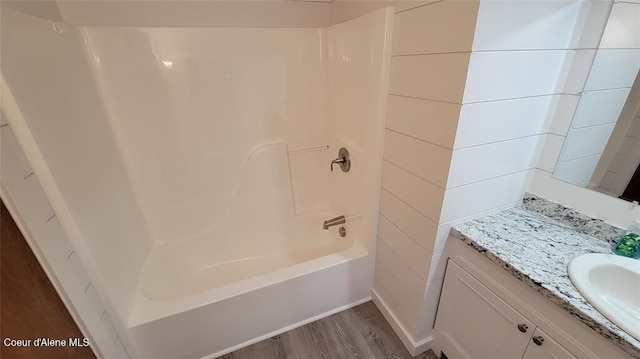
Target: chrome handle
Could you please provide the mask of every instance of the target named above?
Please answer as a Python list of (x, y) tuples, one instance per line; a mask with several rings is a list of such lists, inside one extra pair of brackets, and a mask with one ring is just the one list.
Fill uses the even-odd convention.
[(331, 171), (333, 171), (333, 165), (336, 164), (341, 164), (345, 162), (347, 160), (344, 158), (338, 158), (334, 160), (332, 160), (331, 165)]
[(520, 332), (525, 333), (526, 333), (528, 329), (528, 325), (523, 323), (522, 324), (518, 324), (517, 327)]
[(345, 172), (349, 172), (351, 163), (350, 159), (350, 155), (347, 149), (343, 147), (339, 150), (338, 154), (338, 158), (334, 159), (331, 163), (331, 170), (332, 172), (334, 168), (333, 165), (335, 164), (339, 164), (342, 171)]
[(543, 344), (544, 340), (545, 339), (541, 336), (534, 336), (532, 339), (535, 344), (539, 346), (541, 346)]

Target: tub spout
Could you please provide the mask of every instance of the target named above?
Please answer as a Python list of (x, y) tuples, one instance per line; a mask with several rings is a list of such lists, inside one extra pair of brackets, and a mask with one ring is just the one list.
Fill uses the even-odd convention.
[(344, 215), (342, 215), (328, 220), (325, 220), (323, 223), (323, 229), (326, 230), (327, 230), (332, 226), (343, 224), (346, 222)]

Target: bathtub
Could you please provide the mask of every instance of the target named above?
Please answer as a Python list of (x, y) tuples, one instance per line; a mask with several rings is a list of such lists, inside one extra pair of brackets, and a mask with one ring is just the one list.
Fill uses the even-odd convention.
[[(287, 144), (280, 142), (258, 146), (251, 152), (244, 166), (232, 209), (210, 229), (181, 240), (155, 246), (146, 261), (140, 275), (133, 313), (128, 324), (141, 355), (167, 358), (217, 356), (370, 299), (370, 254), (356, 238), (362, 238), (362, 217), (358, 214), (346, 214), (345, 237), (339, 236), (338, 226), (323, 230), (322, 221), (338, 216), (338, 212), (316, 211), (302, 215), (296, 213), (290, 178), (289, 151)], [(328, 151), (322, 147), (318, 151)]]
[[(42, 158), (36, 172), (38, 178), (51, 178), (42, 185), (95, 291), (100, 315), (81, 319), (99, 326), (105, 317), (113, 322), (95, 333), (100, 351), (108, 354), (115, 335), (131, 357), (172, 358), (216, 357), (371, 299), (380, 181), (393, 8), (384, 8), (358, 18), (324, 28), (250, 27), (144, 27), (51, 25), (51, 21), (7, 11), (2, 17), (11, 29), (2, 45), (11, 48), (1, 70), (25, 118), (10, 118), (10, 125), (23, 128), (21, 145), (30, 158)], [(328, 166), (344, 146), (351, 154), (352, 164), (349, 173)], [(323, 220), (345, 215), (344, 237), (336, 226), (323, 230)]]
[[(279, 237), (275, 234), (255, 233), (242, 233), (243, 238), (239, 239), (237, 233), (233, 234), (233, 239), (243, 244), (234, 243), (232, 247), (218, 248), (219, 244), (212, 240), (191, 240), (186, 243), (175, 243), (155, 248), (147, 260), (139, 280), (140, 294), (151, 301), (160, 302), (175, 301), (183, 298), (199, 296), (211, 290), (225, 292), (222, 288), (273, 272), (286, 272), (286, 268), (296, 267), (295, 272), (303, 268), (301, 264), (346, 251), (355, 246), (351, 236), (339, 237), (335, 229), (324, 231), (320, 226), (324, 219), (336, 216), (329, 212), (309, 215), (295, 220), (297, 225), (295, 236)], [(263, 251), (259, 243), (250, 243), (257, 240), (270, 248)], [(223, 234), (212, 234), (211, 238), (220, 238)], [(139, 308), (148, 308), (147, 303)], [(344, 227), (353, 227), (352, 223)]]
[[(307, 238), (327, 242), (321, 247), (302, 249), (297, 251), (241, 259), (210, 258), (210, 266), (197, 269), (167, 278), (159, 267), (172, 267), (160, 253), (152, 255), (142, 276), (134, 313), (129, 324), (132, 337), (137, 344), (140, 355), (157, 358), (198, 357), (216, 357), (366, 301), (370, 299), (370, 269), (368, 253), (361, 245), (347, 237), (341, 238), (335, 232)], [(169, 249), (178, 257), (189, 256), (187, 247)], [(216, 274), (202, 273), (216, 269)]]

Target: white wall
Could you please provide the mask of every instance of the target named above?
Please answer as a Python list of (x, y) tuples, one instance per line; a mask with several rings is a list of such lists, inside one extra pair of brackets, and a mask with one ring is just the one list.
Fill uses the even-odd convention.
[[(134, 26), (249, 26), (280, 27), (300, 27), (313, 28), (329, 26), (330, 17), (330, 0), (295, 1), (285, 0), (216, 0), (210, 1), (188, 0), (138, 0), (116, 1), (87, 0), (83, 1), (47, 0), (2, 0), (3, 6), (34, 16), (77, 25)], [(370, 11), (384, 6), (377, 6), (381, 1), (350, 1), (354, 3), (368, 3)], [(361, 11), (357, 16), (366, 13)]]
[(478, 4), (445, 0), (396, 14), (396, 19), (383, 173), (378, 251), (374, 289), (400, 330), (411, 339), (408, 346), (418, 347), (428, 339), (434, 320), (447, 258), (442, 253), (450, 228), (454, 224), (519, 204), (525, 191), (530, 190), (539, 167), (553, 167), (562, 145), (554, 135), (567, 130), (595, 53), (610, 6), (605, 2), (561, 1), (482, 1)]
[[(573, 58), (574, 52), (565, 50), (575, 41), (573, 30), (583, 11), (580, 2), (535, 1), (511, 2), (489, 0), (480, 2), (471, 55), (441, 211), (435, 238), (431, 269), (426, 298), (438, 298), (442, 283), (447, 256), (442, 254), (451, 226), (457, 223), (518, 204), (530, 183), (539, 155), (538, 147), (547, 122), (549, 108), (556, 102), (563, 91), (558, 84), (566, 73), (568, 64)], [(430, 310), (425, 316), (430, 329), (435, 317), (435, 303), (424, 303)]]
[[(26, 15), (4, 8), (2, 12), (2, 73), (11, 91), (24, 120), (7, 113), (9, 122), (16, 121), (33, 135), (38, 148), (25, 147), (27, 143), (21, 143), (22, 147), (41, 153), (48, 166), (40, 171), (50, 172), (71, 216), (61, 218), (60, 222), (71, 242), (82, 265), (88, 269), (92, 282), (105, 285), (97, 291), (108, 302), (107, 306), (114, 305), (120, 320), (127, 318), (132, 308), (138, 274), (151, 246), (149, 235), (135, 201), (104, 112), (83, 54), (83, 49), (73, 27), (65, 27), (62, 33), (55, 32), (50, 21)], [(65, 212), (60, 202), (51, 201), (56, 213)], [(35, 173), (42, 179), (45, 173)], [(79, 229), (81, 237), (75, 235)]]
[(207, 1), (189, 0), (147, 0), (105, 1), (98, 0), (76, 1), (63, 1), (57, 3), (63, 21), (70, 24), (80, 25), (180, 27), (216, 26), (239, 27), (278, 27), (317, 28), (329, 25), (329, 3), (325, 1), (254, 0), (211, 0)]
[(428, 342), (439, 293), (427, 290), (429, 283), (442, 277), (431, 261), (435, 249), (435, 243), (453, 150), (455, 134), (461, 107), (478, 5), (475, 1), (442, 1), (414, 7), (403, 4), (396, 9), (388, 102), (377, 249), (374, 282), (375, 297), (407, 346), (425, 349), (424, 344)]
[(61, 15), (55, 0), (6, 0), (2, 2), (2, 6), (27, 14), (56, 21), (62, 21)]
[[(525, 191), (532, 191), (554, 200), (560, 200), (551, 191), (538, 191), (548, 184), (539, 177), (540, 169), (552, 171), (562, 145), (562, 135), (566, 135), (589, 71), (611, 4), (606, 2), (554, 1), (535, 1), (509, 2), (488, 0), (481, 1), (462, 108), (457, 131), (436, 245), (438, 249), (442, 248), (452, 224), (490, 212), (519, 204)], [(556, 192), (571, 193), (564, 188)]]
[(573, 84), (567, 85), (567, 81), (587, 76), (593, 50), (584, 47), (598, 42), (576, 35), (582, 32), (581, 22), (588, 13), (589, 2), (573, 1), (525, 1), (511, 2), (486, 0), (481, 2), (462, 108), (454, 148), (453, 158), (447, 184), (448, 189), (442, 214), (445, 223), (480, 212), (519, 202), (538, 162), (539, 148), (556, 107), (570, 106), (572, 97), (579, 93), (580, 87)]
[(330, 8), (330, 23), (335, 24), (359, 17), (380, 8), (387, 7), (394, 7), (396, 13), (400, 12), (443, 0), (358, 0), (332, 0)]

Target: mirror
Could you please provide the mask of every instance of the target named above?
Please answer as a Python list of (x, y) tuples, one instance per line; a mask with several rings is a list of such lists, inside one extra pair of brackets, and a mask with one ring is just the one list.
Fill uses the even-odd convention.
[(640, 173), (638, 167), (640, 157), (640, 4), (632, 2), (615, 2), (613, 6), (599, 46), (594, 58), (591, 68), (553, 173), (554, 178), (630, 201), (640, 201)]

